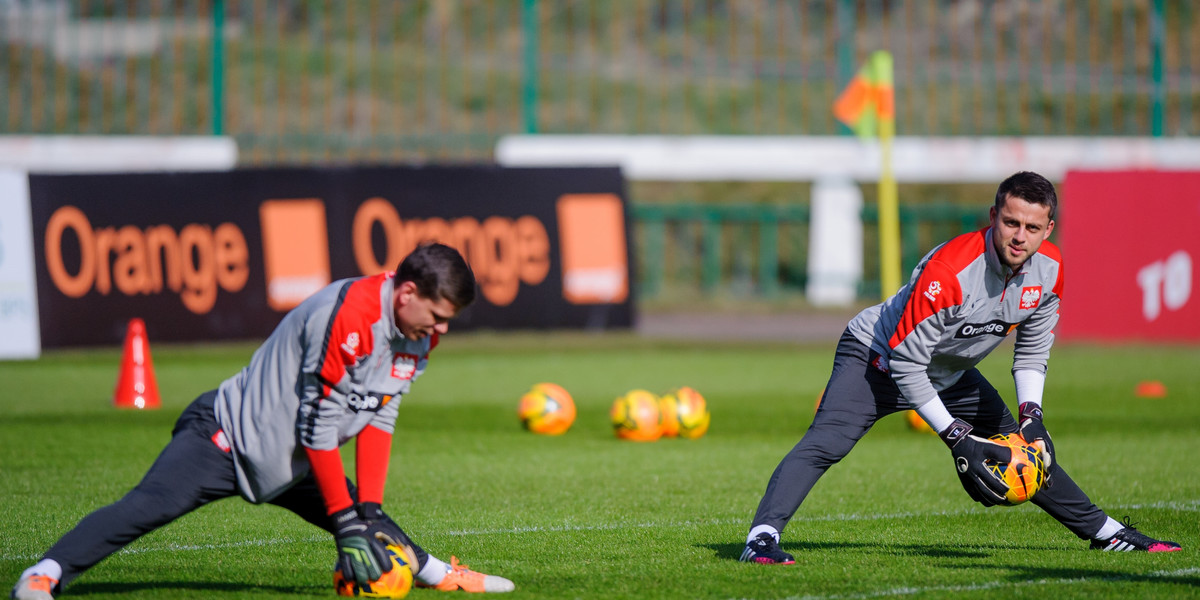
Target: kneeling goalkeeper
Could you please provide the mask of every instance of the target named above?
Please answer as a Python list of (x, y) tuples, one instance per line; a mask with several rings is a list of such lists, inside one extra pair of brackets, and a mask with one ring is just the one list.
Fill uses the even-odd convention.
[[(169, 443), (138, 485), (117, 502), (91, 513), (47, 551), (43, 559), (22, 574), (11, 595), (18, 600), (47, 600), (89, 568), (141, 536), (209, 502), (239, 494), (252, 503), (271, 503), (288, 509), (335, 536), (340, 568), (347, 579), (366, 584), (391, 568), (385, 549), (388, 543), (409, 545), (418, 559), (414, 575), (418, 586), (475, 592), (510, 592), (515, 586), (508, 579), (471, 571), (451, 557), (450, 565), (419, 548), (381, 509), (394, 425), (401, 398), (427, 366), (429, 354), (454, 317), (475, 299), (475, 278), (459, 252), (440, 243), (420, 246), (404, 259), (395, 272), (336, 281), (318, 292), (287, 314), (244, 369), (213, 390), (200, 395), (179, 417)], [(356, 487), (345, 475), (338, 447), (356, 437)]]

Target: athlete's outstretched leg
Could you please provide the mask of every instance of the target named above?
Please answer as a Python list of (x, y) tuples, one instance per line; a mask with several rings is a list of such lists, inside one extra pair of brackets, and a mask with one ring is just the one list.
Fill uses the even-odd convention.
[(783, 459), (772, 474), (765, 493), (759, 504), (751, 528), (752, 533), (764, 526), (777, 533), (783, 530), (818, 479), (834, 464), (843, 458), (879, 418), (902, 408), (898, 390), (887, 373), (870, 364), (871, 354), (868, 348), (850, 334), (845, 332), (838, 344), (831, 377), (814, 419), (804, 436)]
[(236, 494), (235, 472), (231, 456), (217, 447), (210, 437), (217, 429), (211, 412), (213, 391), (199, 397), (181, 416), (171, 439), (139, 484), (119, 500), (88, 515), (46, 552), (45, 558), (56, 561), (63, 568), (59, 586), (64, 587), (80, 574), (141, 536), (209, 502)]

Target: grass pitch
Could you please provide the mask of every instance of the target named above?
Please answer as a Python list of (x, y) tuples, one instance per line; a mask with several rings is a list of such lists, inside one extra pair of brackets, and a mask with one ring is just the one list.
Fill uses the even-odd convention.
[[(512, 598), (812, 598), (938, 597), (1175, 598), (1200, 596), (1200, 347), (1057, 347), (1053, 353), (1046, 394), (1047, 422), (1062, 462), (1097, 504), (1119, 519), (1128, 515), (1147, 533), (1182, 543), (1185, 551), (1158, 555), (1089, 552), (1086, 545), (1033, 506), (984, 509), (963, 494), (941, 441), (908, 431), (901, 416), (888, 417), (818, 483), (785, 533), (783, 547), (797, 556), (796, 566), (770, 567), (737, 563), (749, 521), (773, 468), (805, 431), (831, 365), (833, 340), (821, 346), (652, 342), (628, 335), (448, 335), (399, 413), (385, 507), (421, 545), (446, 560), (452, 553), (473, 568), (510, 577), (518, 587)], [(119, 349), (52, 352), (37, 361), (0, 363), (6, 393), (0, 399), (0, 582), (6, 585), (88, 512), (117, 499), (136, 483), (168, 440), (171, 424), (188, 402), (243, 366), (254, 346), (154, 346), (154, 360), (164, 407), (154, 412), (121, 411), (110, 406), (120, 358)], [(284, 510), (233, 499), (212, 504), (140, 539), (81, 577), (64, 598), (332, 598), (333, 540)], [(662, 391), (688, 384), (706, 396), (713, 416), (709, 434), (697, 441), (671, 439), (645, 444), (615, 440), (606, 415), (612, 399), (633, 387)], [(515, 415), (518, 396), (538, 380), (556, 382), (572, 392), (580, 412), (574, 427), (562, 437), (540, 437), (521, 430)], [(1002, 347), (981, 369), (1011, 400), (1010, 352)], [(1163, 399), (1137, 399), (1132, 391), (1143, 380), (1162, 380), (1170, 393)], [(415, 589), (409, 598), (437, 598), (441, 592)]]

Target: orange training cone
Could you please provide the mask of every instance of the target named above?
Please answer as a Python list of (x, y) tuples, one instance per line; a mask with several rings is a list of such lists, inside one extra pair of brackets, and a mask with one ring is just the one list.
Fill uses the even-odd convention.
[(1164, 398), (1167, 394), (1167, 387), (1160, 381), (1151, 380), (1138, 383), (1135, 389), (1135, 395), (1140, 398)]
[(134, 318), (128, 324), (120, 373), (114, 393), (114, 405), (119, 408), (146, 409), (156, 409), (161, 406), (144, 322), (139, 318)]

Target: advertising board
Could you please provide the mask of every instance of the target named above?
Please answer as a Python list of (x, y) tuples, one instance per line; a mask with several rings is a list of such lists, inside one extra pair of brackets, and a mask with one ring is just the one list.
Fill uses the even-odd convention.
[(1060, 338), (1102, 341), (1200, 341), (1200, 297), (1196, 294), (1197, 268), (1200, 255), (1200, 172), (1136, 171), (1070, 171), (1062, 186), (1059, 230), (1066, 271), (1062, 316), (1057, 332)]
[(503, 168), (491, 166), (427, 166), (233, 170), (225, 172), (29, 176), (42, 342), (45, 347), (119, 343), (129, 318), (141, 317), (156, 340), (186, 340), (264, 338), (287, 310), (331, 280), (392, 270), (419, 242), (438, 241), (458, 248), (471, 264), (479, 284), (479, 300), (456, 319), (455, 328), (596, 328), (632, 326), (633, 316), (626, 203), (621, 175), (616, 168)]

